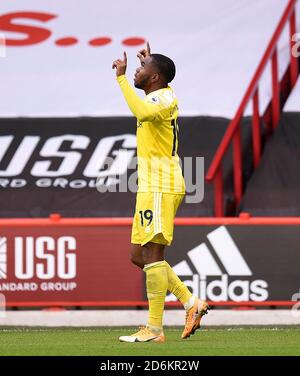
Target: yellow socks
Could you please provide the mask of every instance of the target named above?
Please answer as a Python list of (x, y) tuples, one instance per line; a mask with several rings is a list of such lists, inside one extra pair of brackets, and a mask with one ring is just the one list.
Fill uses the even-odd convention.
[(187, 287), (180, 279), (173, 270), (169, 264), (165, 261), (166, 269), (167, 269), (168, 281), (168, 290), (175, 295), (178, 300), (183, 304), (186, 309), (192, 304), (193, 304), (193, 296), (192, 294)]
[(162, 323), (164, 307), (165, 299), (168, 287), (168, 276), (167, 269), (165, 261), (157, 262), (145, 265), (144, 270), (146, 274), (146, 284), (147, 294), (149, 305), (149, 311), (148, 322), (147, 327), (153, 332), (157, 331), (158, 332), (162, 330)]
[(176, 296), (179, 301), (183, 304), (186, 310), (193, 306), (195, 298), (184, 283), (180, 279), (166, 261), (161, 261), (145, 265), (143, 270), (146, 272), (146, 282), (147, 296), (149, 304), (149, 314), (147, 327), (154, 332), (160, 332), (162, 329), (162, 323), (165, 299), (167, 291), (168, 290)]

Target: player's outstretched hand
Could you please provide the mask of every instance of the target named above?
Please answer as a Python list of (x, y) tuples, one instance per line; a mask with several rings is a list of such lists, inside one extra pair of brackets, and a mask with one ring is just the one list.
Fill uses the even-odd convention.
[(151, 55), (151, 51), (150, 47), (149, 42), (147, 42), (146, 47), (146, 49), (143, 49), (138, 52), (137, 56), (140, 60), (141, 61), (142, 61), (147, 57)]
[(116, 71), (116, 75), (119, 76), (124, 75), (126, 73), (127, 63), (127, 55), (125, 51), (124, 54), (124, 58), (123, 60), (119, 59), (115, 60), (112, 65), (113, 70), (115, 67)]

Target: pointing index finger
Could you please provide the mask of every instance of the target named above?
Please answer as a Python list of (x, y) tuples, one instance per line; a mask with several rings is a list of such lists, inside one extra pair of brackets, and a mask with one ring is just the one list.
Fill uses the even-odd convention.
[(124, 52), (124, 61), (126, 65), (127, 63), (127, 55), (125, 51)]
[(147, 44), (147, 52), (150, 56), (151, 52), (150, 45), (148, 41), (147, 42), (146, 46)]

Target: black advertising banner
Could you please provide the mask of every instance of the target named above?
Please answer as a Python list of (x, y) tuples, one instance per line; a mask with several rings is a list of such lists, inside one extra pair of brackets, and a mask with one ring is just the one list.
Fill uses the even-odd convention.
[[(0, 217), (47, 217), (52, 213), (58, 213), (66, 217), (130, 217), (134, 214), (135, 196), (137, 185), (136, 160), (136, 120), (132, 117), (108, 118), (28, 119), (0, 119)], [(187, 194), (177, 216), (213, 216), (213, 186), (204, 183), (204, 168), (207, 169), (228, 124), (228, 120), (205, 117), (181, 118), (179, 122), (179, 155), (182, 161), (187, 190)], [(230, 165), (224, 162), (224, 177), (229, 176)]]
[[(173, 244), (166, 252), (168, 262), (196, 295), (211, 301), (249, 301), (260, 302), (269, 300), (276, 301), (291, 301), (293, 295), (300, 291), (300, 260), (299, 255), (300, 233), (300, 226), (278, 226), (255, 226), (177, 226)], [(169, 295), (166, 300), (170, 301), (174, 300), (174, 296)]]
[(120, 167), (126, 170), (136, 152), (135, 129), (134, 119), (124, 119), (120, 122), (114, 118), (102, 119), (11, 119), (1, 120), (0, 143), (0, 207), (1, 217), (46, 217), (53, 213), (59, 213), (63, 216), (71, 217), (116, 216), (132, 216), (134, 209), (135, 195), (131, 193), (98, 192), (96, 185), (97, 178), (102, 176), (105, 186), (113, 185), (115, 165), (106, 166), (106, 158), (110, 157), (116, 162), (121, 160)]

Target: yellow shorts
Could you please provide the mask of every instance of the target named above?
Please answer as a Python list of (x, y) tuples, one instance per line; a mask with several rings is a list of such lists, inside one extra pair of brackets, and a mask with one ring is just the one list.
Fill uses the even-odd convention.
[(131, 243), (144, 245), (150, 241), (156, 243), (167, 245), (171, 244), (173, 238), (174, 220), (177, 210), (184, 197), (184, 194), (161, 193), (157, 192), (137, 192), (135, 213), (133, 221), (131, 239)]

